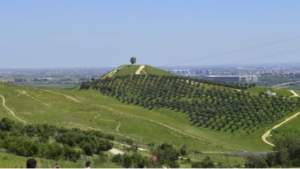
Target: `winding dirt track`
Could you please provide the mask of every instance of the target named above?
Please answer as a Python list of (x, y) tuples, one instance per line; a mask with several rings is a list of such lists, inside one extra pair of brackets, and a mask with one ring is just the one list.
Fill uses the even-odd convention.
[(119, 122), (116, 128), (116, 131), (119, 132), (120, 131), (121, 123), (122, 122)]
[(114, 113), (116, 113), (124, 116), (131, 117), (138, 119), (139, 119), (150, 122), (151, 123), (161, 126), (170, 130), (176, 133), (184, 136), (189, 137), (201, 142), (204, 142), (204, 138), (206, 137), (201, 138), (197, 136), (190, 134), (187, 132), (173, 127), (167, 124), (154, 120), (141, 116), (136, 115), (122, 112), (110, 107), (105, 106), (101, 105), (102, 106), (98, 105), (100, 107), (104, 109), (106, 109)]
[(67, 99), (74, 102), (78, 103), (82, 102), (80, 100), (72, 96), (57, 92), (49, 90), (44, 89), (40, 89), (43, 91), (54, 94), (63, 96)]
[(123, 65), (120, 66), (116, 68), (104, 75), (101, 79), (106, 78), (111, 78), (120, 70), (125, 66)]
[(300, 116), (300, 112), (298, 112), (287, 118), (283, 121), (278, 124), (277, 124), (270, 129), (265, 132), (262, 136), (261, 138), (263, 142), (273, 147), (275, 147), (275, 145), (266, 139), (271, 136), (272, 129), (273, 130), (274, 130), (278, 128), (287, 123), (298, 116), (299, 114)]
[[(271, 142), (266, 139), (271, 136), (272, 136), (271, 134), (272, 130), (274, 130), (278, 128), (287, 123), (298, 116), (299, 114), (300, 116), (300, 112), (298, 112), (294, 114), (287, 118), (283, 121), (278, 124), (274, 125), (271, 129), (267, 130), (261, 137), (262, 141), (267, 144), (273, 147), (275, 147), (275, 145)], [(297, 93), (293, 90), (288, 90), (294, 95), (289, 97), (300, 97), (298, 93)]]
[(20, 95), (24, 95), (28, 97), (37, 102), (38, 102), (43, 105), (49, 107), (50, 105), (42, 101), (35, 97), (34, 97), (24, 90), (20, 90), (18, 91)]
[(14, 111), (9, 108), (6, 104), (6, 100), (4, 96), (2, 95), (0, 95), (0, 97), (2, 100), (2, 105), (15, 119), (25, 124), (28, 123), (26, 121), (22, 119), (17, 116), (16, 115)]

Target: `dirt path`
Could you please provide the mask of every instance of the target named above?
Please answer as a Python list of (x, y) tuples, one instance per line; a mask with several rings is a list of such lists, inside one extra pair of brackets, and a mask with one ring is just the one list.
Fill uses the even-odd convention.
[(298, 93), (297, 94), (294, 90), (290, 90), (290, 92), (294, 95), (290, 97), (300, 97)]
[(22, 119), (17, 116), (16, 115), (14, 111), (9, 108), (6, 104), (6, 100), (4, 96), (2, 95), (0, 95), (0, 97), (2, 100), (2, 105), (15, 119), (25, 124), (28, 123), (26, 121)]
[(82, 102), (80, 100), (72, 96), (57, 92), (49, 90), (44, 89), (40, 89), (43, 91), (54, 94), (63, 96), (67, 99), (74, 102), (78, 103)]
[(128, 116), (126, 117), (131, 117), (147, 121), (154, 124), (161, 126), (170, 130), (178, 134), (188, 137), (192, 138), (199, 141), (204, 142), (204, 139), (201, 138), (194, 135), (192, 135), (186, 132), (173, 127), (168, 125), (164, 123), (159, 122), (148, 118), (132, 114), (122, 112), (118, 111), (113, 108), (101, 105), (96, 105), (104, 109), (106, 109), (112, 112), (117, 113), (121, 115)]
[(133, 115), (136, 117), (142, 119), (146, 121), (152, 122), (153, 123), (164, 127), (174, 132), (182, 135), (188, 137), (192, 138), (199, 141), (204, 142), (204, 140), (203, 139), (196, 136), (190, 134), (186, 132), (170, 126), (166, 124), (150, 119), (145, 118)]
[(135, 73), (136, 75), (140, 75), (143, 70), (145, 67), (145, 65), (140, 65), (140, 66)]
[[(201, 151), (202, 153), (207, 154), (225, 154), (232, 155), (240, 153), (248, 153), (244, 151), (245, 152), (225, 151)], [(81, 129), (86, 130), (92, 130), (104, 132), (104, 131), (98, 128), (91, 127), (82, 125), (82, 124), (70, 122), (66, 122), (66, 124), (71, 124), (76, 126)], [(131, 148), (132, 146), (128, 144), (116, 141), (117, 140), (111, 140), (111, 142), (117, 145), (121, 146), (125, 148)], [(120, 149), (113, 147), (115, 148), (110, 149), (109, 152), (114, 155), (119, 154), (125, 153), (124, 152), (124, 151)], [(150, 150), (145, 147), (144, 148), (140, 147), (137, 147), (137, 150), (140, 151), (145, 152), (149, 152)], [(127, 138), (127, 137), (128, 136), (124, 137)], [(118, 133), (113, 133), (116, 134)], [(266, 152), (261, 152), (264, 153)], [(113, 134), (112, 132), (111, 134)], [(120, 136), (122, 136), (121, 134)], [(130, 139), (132, 139), (131, 137)], [(260, 153), (259, 151), (258, 153)], [(266, 153), (268, 153), (267, 151)]]
[(109, 78), (113, 77), (113, 75), (117, 73), (119, 69), (115, 69), (110, 72), (105, 76), (103, 77), (109, 77)]
[(124, 65), (122, 65), (114, 69), (105, 75), (104, 75), (102, 79), (108, 78), (112, 78), (116, 73), (124, 67)]
[(18, 90), (18, 91), (20, 95), (24, 95), (30, 98), (35, 101), (40, 103), (41, 104), (46, 106), (49, 107), (50, 105), (42, 101), (37, 98), (32, 96), (29, 94), (27, 94), (29, 93), (24, 90)]
[(116, 132), (119, 132), (120, 131), (121, 123), (122, 122), (119, 122), (116, 128)]
[[(98, 128), (97, 128), (86, 126), (82, 124), (71, 122), (66, 122), (66, 124), (70, 124), (77, 127), (78, 128), (84, 130), (92, 130), (97, 131), (104, 132), (104, 131)], [(131, 145), (119, 142), (115, 140), (111, 140), (112, 143), (119, 145), (126, 148), (130, 148), (131, 146)], [(134, 139), (131, 138), (127, 136), (115, 133), (109, 133), (113, 135), (118, 135), (123, 137), (126, 138), (134, 140)], [(148, 151), (148, 149), (142, 148), (140, 147), (136, 148), (140, 151)], [(115, 150), (123, 151), (115, 148), (112, 149), (114, 149), (112, 153), (116, 153), (116, 152)]]
[(262, 136), (261, 138), (263, 142), (273, 147), (275, 147), (275, 145), (266, 139), (271, 136), (272, 129), (273, 130), (274, 130), (278, 128), (287, 123), (298, 116), (299, 114), (300, 116), (300, 112), (298, 112), (287, 118), (283, 121), (278, 124), (277, 124), (270, 129), (265, 132)]
[(120, 154), (121, 155), (125, 154), (124, 151), (121, 150), (116, 148), (113, 148), (109, 150), (110, 153), (114, 155), (116, 155)]

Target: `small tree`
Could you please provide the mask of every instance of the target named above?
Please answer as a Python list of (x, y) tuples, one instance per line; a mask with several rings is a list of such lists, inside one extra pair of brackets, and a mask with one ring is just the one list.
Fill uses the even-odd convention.
[(268, 165), (265, 159), (260, 157), (248, 157), (246, 163), (245, 162), (245, 167), (250, 168), (267, 168), (268, 166)]
[(132, 64), (136, 64), (137, 59), (135, 58), (137, 57), (131, 57), (130, 60), (131, 65)]
[(186, 156), (188, 152), (187, 147), (188, 146), (184, 145), (180, 148), (179, 152), (180, 150), (180, 155), (182, 156)]
[(201, 164), (201, 168), (214, 168), (215, 166), (213, 162), (210, 158), (211, 157), (208, 157), (204, 158), (200, 164)]
[(168, 167), (177, 168), (178, 166), (178, 160), (177, 162), (180, 153), (171, 145), (167, 144), (161, 144), (154, 150), (153, 155), (154, 155), (158, 158), (158, 162), (162, 165), (167, 165)]

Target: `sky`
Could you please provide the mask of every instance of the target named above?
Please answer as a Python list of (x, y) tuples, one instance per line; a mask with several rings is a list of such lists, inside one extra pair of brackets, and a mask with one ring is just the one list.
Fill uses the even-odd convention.
[(48, 68), (71, 67), (110, 67), (128, 63), (131, 56), (137, 57), (138, 63), (159, 66), (206, 65), (243, 64), (286, 63), (300, 63), (300, 0), (294, 0), (25, 0), (0, 0), (0, 68)]

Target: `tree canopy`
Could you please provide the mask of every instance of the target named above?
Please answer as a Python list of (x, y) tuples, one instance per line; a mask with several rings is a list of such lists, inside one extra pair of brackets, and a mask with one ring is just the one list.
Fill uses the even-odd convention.
[(137, 60), (137, 58), (135, 57), (131, 57), (130, 60), (131, 65), (132, 64), (136, 64)]

